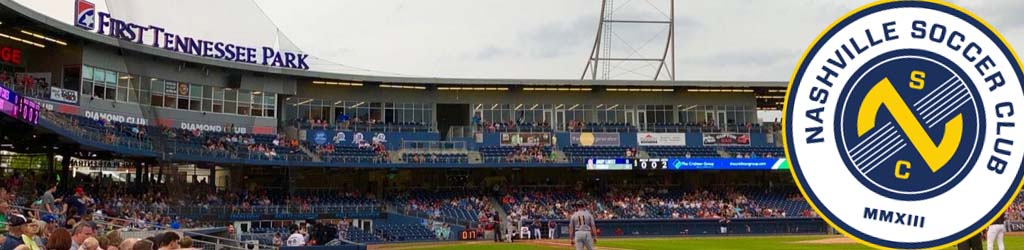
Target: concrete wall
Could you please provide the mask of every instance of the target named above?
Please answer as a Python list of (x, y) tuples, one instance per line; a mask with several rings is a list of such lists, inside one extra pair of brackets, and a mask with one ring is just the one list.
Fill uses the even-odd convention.
[[(71, 44), (67, 46), (63, 46), (52, 43), (45, 43), (46, 48), (40, 48), (32, 46), (24, 46), (20, 43), (4, 39), (6, 40), (0, 41), (0, 45), (22, 49), (22, 63), (20, 66), (24, 67), (25, 72), (47, 72), (51, 73), (51, 78), (54, 83), (59, 83), (55, 86), (62, 86), (61, 82), (64, 66), (76, 66), (81, 64), (81, 47), (76, 45)], [(78, 89), (76, 85), (73, 89)]]
[(226, 87), (257, 91), (262, 91), (287, 95), (295, 94), (295, 78), (288, 78), (235, 70), (231, 70), (210, 66), (187, 64), (171, 60), (118, 49), (107, 46), (92, 44), (87, 44), (83, 46), (81, 59), (84, 64), (95, 67), (170, 80), (219, 87)]
[[(204, 131), (272, 134), (277, 133), (276, 118), (255, 117), (181, 110), (174, 109), (158, 108), (149, 109), (149, 106), (136, 104), (118, 103), (108, 100), (85, 97), (80, 102), (80, 106), (59, 103), (47, 100), (37, 100), (44, 109), (94, 118), (95, 119), (102, 118), (119, 122), (124, 122), (136, 124), (153, 125), (161, 124), (165, 126), (189, 129), (197, 128)], [(235, 131), (227, 131), (231, 124), (235, 127)]]

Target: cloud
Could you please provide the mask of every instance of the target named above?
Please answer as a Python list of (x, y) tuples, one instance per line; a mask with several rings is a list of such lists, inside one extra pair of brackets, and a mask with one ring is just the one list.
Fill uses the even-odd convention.
[(758, 50), (745, 50), (739, 49), (737, 50), (727, 50), (715, 54), (697, 57), (692, 60), (687, 61), (687, 64), (693, 65), (712, 66), (739, 66), (756, 67), (776, 63), (782, 60), (790, 60), (793, 50), (778, 49)]
[(538, 58), (549, 58), (567, 55), (576, 52), (580, 49), (592, 46), (592, 41), (596, 35), (598, 20), (591, 17), (581, 16), (573, 20), (551, 22), (540, 26), (540, 28), (523, 32), (519, 37), (520, 41), (525, 45), (531, 57)]
[(482, 49), (471, 55), (463, 57), (465, 59), (481, 61), (486, 61), (493, 60), (496, 58), (501, 58), (506, 57), (514, 53), (514, 51), (508, 49), (500, 48), (493, 46), (489, 46)]
[[(320, 1), (316, 0), (299, 0), (285, 1), (257, 0), (270, 18), (296, 46), (317, 57), (351, 66), (408, 75), (440, 77), (523, 78), (577, 79), (587, 62), (596, 34), (601, 1), (583, 0), (521, 0), (517, 1), (475, 0), (422, 1), (392, 0), (363, 1), (355, 0)], [(800, 0), (754, 1), (750, 0), (676, 0), (676, 57), (680, 80), (725, 80), (786, 81), (800, 55), (815, 36), (842, 15), (873, 0), (830, 1)], [(1001, 32), (1017, 48), (1024, 48), (1024, 5), (1018, 0), (992, 0), (980, 1), (958, 0), (954, 2), (981, 16)], [(635, 26), (615, 24), (612, 52), (615, 56), (660, 57), (664, 43), (664, 33), (655, 26)], [(631, 19), (661, 19), (667, 10), (659, 0), (617, 1), (616, 18)], [(617, 75), (640, 77), (625, 72), (651, 70), (644, 64), (621, 63)]]

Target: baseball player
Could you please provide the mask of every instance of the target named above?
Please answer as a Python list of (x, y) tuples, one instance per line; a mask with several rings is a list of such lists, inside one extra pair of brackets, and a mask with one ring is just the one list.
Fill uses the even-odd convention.
[(575, 205), (577, 210), (570, 218), (569, 238), (572, 244), (577, 250), (581, 250), (585, 249), (590, 250), (594, 250), (595, 246), (597, 233), (593, 215), (586, 209), (587, 205), (584, 201), (578, 201)]
[(1005, 213), (999, 216), (988, 228), (986, 238), (987, 236), (987, 249), (992, 250), (997, 248), (993, 248), (995, 242), (998, 242), (998, 249), (1002, 250), (1006, 250), (1004, 243), (1003, 237), (1006, 232), (1005, 221)]

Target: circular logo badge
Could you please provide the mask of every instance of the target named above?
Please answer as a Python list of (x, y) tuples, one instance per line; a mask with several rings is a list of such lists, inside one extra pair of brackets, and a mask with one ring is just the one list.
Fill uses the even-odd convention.
[(784, 128), (787, 156), (796, 182), (811, 205), (827, 222), (844, 234), (870, 246), (882, 248), (932, 248), (947, 247), (974, 235), (1001, 215), (1020, 189), (1024, 136), (1024, 112), (1024, 88), (1020, 64), (1013, 51), (998, 33), (977, 17), (960, 8), (945, 3), (928, 1), (882, 1), (855, 10), (830, 26), (808, 49), (796, 70), (790, 84), (784, 112)]

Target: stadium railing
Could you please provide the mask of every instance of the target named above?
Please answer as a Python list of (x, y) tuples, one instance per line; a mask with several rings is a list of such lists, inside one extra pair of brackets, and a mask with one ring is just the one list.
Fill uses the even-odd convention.
[[(54, 130), (61, 130), (72, 135), (89, 141), (118, 147), (122, 151), (129, 151), (143, 155), (160, 157), (156, 147), (149, 141), (131, 137), (117, 136), (109, 136), (80, 128), (76, 121), (69, 117), (46, 111), (42, 112), (45, 119), (41, 119), (41, 124), (51, 123), (55, 126), (46, 126)], [(297, 153), (291, 154), (281, 154), (271, 157), (263, 153), (248, 151), (238, 152), (216, 151), (193, 145), (183, 146), (171, 141), (164, 149), (167, 156), (175, 156), (189, 160), (205, 160), (204, 158), (223, 158), (237, 160), (276, 162), (310, 162), (314, 161), (309, 155)]]
[(403, 140), (401, 144), (402, 146), (402, 150), (406, 153), (467, 153), (467, 146), (465, 141), (430, 141), (408, 140)]
[[(641, 237), (679, 235), (722, 235), (720, 228), (721, 224), (718, 219), (647, 219), (643, 220), (599, 220), (595, 223), (600, 230), (600, 235), (606, 237)], [(803, 217), (794, 218), (733, 218), (727, 225), (728, 230), (727, 235), (765, 235), (794, 234), (823, 234), (828, 232), (829, 227), (821, 218)], [(558, 221), (560, 226), (566, 225), (567, 221)], [(615, 235), (619, 228), (623, 235)]]
[(428, 219), (441, 222), (446, 223), (453, 225), (462, 225), (471, 227), (475, 228), (479, 223), (479, 221), (471, 220), (467, 220), (455, 218), (444, 216), (435, 217), (427, 211), (412, 209), (409, 207), (401, 204), (393, 203), (388, 205), (388, 210), (400, 214), (415, 217), (423, 219)]
[(301, 217), (305, 217), (309, 215), (317, 216), (323, 214), (333, 215), (335, 217), (349, 217), (362, 218), (379, 216), (379, 215), (384, 206), (373, 204), (341, 205), (328, 205), (311, 205), (307, 210), (297, 206), (277, 205), (258, 205), (245, 208), (238, 206), (228, 206), (222, 205), (208, 206), (204, 207), (200, 206), (189, 205), (178, 207), (170, 207), (166, 209), (169, 214), (193, 218), (211, 217), (223, 219), (229, 219), (234, 215), (246, 215), (240, 217), (258, 217), (262, 216), (277, 217), (291, 217), (289, 215), (295, 215)]

